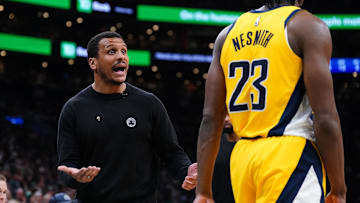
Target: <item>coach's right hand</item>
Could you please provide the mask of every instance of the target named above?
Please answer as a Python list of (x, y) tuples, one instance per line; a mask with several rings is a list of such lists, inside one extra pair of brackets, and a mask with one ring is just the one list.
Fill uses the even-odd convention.
[(83, 183), (88, 183), (92, 181), (98, 174), (100, 170), (100, 167), (91, 166), (85, 167), (83, 167), (80, 169), (75, 168), (71, 167), (63, 166), (63, 165), (58, 167), (58, 170), (63, 172), (69, 175), (73, 178), (78, 182)]

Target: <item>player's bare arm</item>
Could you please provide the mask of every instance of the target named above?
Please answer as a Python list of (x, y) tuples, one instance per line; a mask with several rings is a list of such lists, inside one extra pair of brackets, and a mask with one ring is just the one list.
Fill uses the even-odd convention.
[(305, 87), (314, 113), (314, 127), (316, 139), (316, 143), (318, 147), (326, 169), (330, 183), (331, 190), (326, 199), (327, 202), (345, 202), (346, 188), (344, 176), (344, 157), (342, 135), (339, 118), (336, 108), (333, 90), (333, 83), (329, 67), (329, 62), (331, 58), (332, 50), (332, 42), (329, 30), (325, 23), (313, 15), (306, 11), (301, 11), (288, 23), (289, 41), (294, 51), (303, 58), (303, 70)]
[(225, 116), (226, 112), (225, 100), (226, 96), (225, 79), (220, 63), (220, 55), (223, 43), (224, 43), (229, 27), (226, 27), (218, 36), (215, 42), (212, 61), (208, 72), (208, 76), (205, 89), (205, 100), (203, 113), (203, 117), (200, 128), (197, 149), (198, 171), (199, 169), (198, 178), (198, 183), (196, 191), (197, 197), (194, 202), (207, 202), (203, 198), (210, 200), (212, 197), (211, 187), (212, 183), (212, 177), (215, 159), (219, 149), (219, 144)]

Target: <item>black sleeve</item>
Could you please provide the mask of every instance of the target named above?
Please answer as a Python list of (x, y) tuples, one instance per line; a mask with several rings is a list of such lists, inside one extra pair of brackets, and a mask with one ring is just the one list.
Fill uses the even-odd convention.
[[(63, 165), (76, 168), (80, 168), (80, 147), (78, 141), (75, 136), (75, 129), (76, 123), (75, 114), (72, 109), (70, 102), (67, 102), (64, 106), (61, 112), (58, 125), (57, 145), (58, 157), (58, 166)], [(78, 182), (70, 176), (63, 172), (59, 172), (59, 176), (62, 182), (69, 187), (75, 189), (83, 188), (86, 184)]]
[(164, 106), (158, 98), (154, 96), (153, 113), (153, 129), (152, 134), (155, 139), (155, 149), (156, 149), (161, 161), (165, 163), (166, 166), (170, 173), (177, 181), (182, 182), (187, 174), (187, 170), (191, 162), (189, 158), (181, 147), (179, 146), (176, 133)]

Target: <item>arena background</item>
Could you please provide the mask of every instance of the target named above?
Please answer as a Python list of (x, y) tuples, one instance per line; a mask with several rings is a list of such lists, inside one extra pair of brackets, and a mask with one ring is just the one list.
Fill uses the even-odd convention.
[[(219, 31), (241, 12), (256, 8), (261, 5), (261, 0), (223, 0), (143, 1), (57, 0), (0, 0), (0, 172), (8, 177), (12, 198), (19, 201), (36, 202), (45, 202), (53, 193), (64, 191), (70, 194), (74, 192), (59, 183), (56, 173), (56, 135), (58, 116), (65, 101), (92, 82), (92, 73), (87, 64), (85, 46), (90, 37), (102, 31), (110, 30), (119, 32), (125, 39), (128, 45), (131, 63), (128, 75), (129, 82), (155, 94), (163, 101), (178, 133), (180, 143), (194, 162), (198, 128), (201, 120), (204, 94), (204, 86), (214, 41)], [(359, 165), (360, 139), (360, 80), (358, 74), (360, 70), (360, 7), (356, 0), (330, 1), (321, 0), (315, 1), (305, 0), (304, 8), (322, 18), (330, 27), (333, 38), (334, 50), (331, 64), (338, 110), (341, 119), (345, 150), (345, 168), (348, 191), (347, 202), (360, 202), (360, 169)], [(159, 202), (191, 202), (195, 193), (182, 191), (169, 177), (166, 171), (162, 171)]]

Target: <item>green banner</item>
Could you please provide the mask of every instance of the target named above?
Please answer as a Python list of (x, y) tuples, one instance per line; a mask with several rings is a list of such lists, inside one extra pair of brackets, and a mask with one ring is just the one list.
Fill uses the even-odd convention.
[(237, 17), (242, 14), (242, 12), (222, 11), (218, 10), (198, 9), (189, 8), (173, 7), (161, 6), (141, 5), (137, 5), (137, 16), (138, 20), (149, 21), (169, 22), (180, 23), (195, 24), (212, 25), (216, 25), (223, 26), (228, 25), (234, 22)]
[(76, 58), (76, 43), (74, 42), (62, 41), (60, 47), (61, 45), (61, 50), (60, 54), (62, 58), (69, 58), (73, 59)]
[(71, 8), (71, 0), (6, 0), (8, 1), (24, 3), (38, 5), (48, 7), (50, 7), (62, 9), (67, 9), (67, 10)]
[[(138, 20), (146, 21), (165, 22), (177, 23), (192, 24), (215, 25), (221, 26), (225, 26), (233, 23), (236, 18), (240, 16), (243, 12), (222, 11), (218, 10), (198, 9), (191, 8), (173, 7), (164, 6), (142, 5), (138, 5), (137, 10), (137, 16)], [(315, 14), (327, 24), (330, 29), (360, 29), (360, 14)]]
[(150, 66), (151, 62), (151, 55), (149, 51), (139, 50), (128, 50), (129, 62), (130, 65), (139, 66)]
[(36, 54), (47, 55), (47, 56), (51, 55), (51, 41), (48, 39), (37, 38), (33, 37), (14, 35), (12, 34), (0, 33), (0, 49), (4, 49), (5, 50), (22, 52)]
[(92, 13), (92, 0), (77, 0), (77, 11), (85, 13)]
[(360, 15), (358, 14), (336, 14), (338, 15), (330, 14), (317, 14), (316, 16), (318, 17), (326, 23), (330, 29), (360, 29)]

